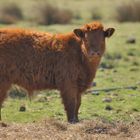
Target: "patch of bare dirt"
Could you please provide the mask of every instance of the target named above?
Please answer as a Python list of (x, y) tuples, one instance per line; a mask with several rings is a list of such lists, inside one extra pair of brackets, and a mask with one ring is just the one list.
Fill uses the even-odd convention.
[(0, 122), (0, 140), (140, 140), (140, 122), (136, 122), (129, 124), (124, 123), (120, 122), (116, 123), (110, 123), (103, 121), (99, 120), (95, 120), (81, 121), (80, 123), (74, 124), (70, 124), (66, 122), (56, 120), (52, 119), (48, 119), (41, 122), (32, 123), (24, 124), (18, 124), (14, 123), (8, 124)]

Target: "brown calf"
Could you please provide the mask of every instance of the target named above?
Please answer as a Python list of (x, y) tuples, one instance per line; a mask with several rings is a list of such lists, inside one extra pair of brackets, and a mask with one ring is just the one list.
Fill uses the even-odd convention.
[[(78, 112), (81, 102), (81, 95), (90, 85), (95, 76), (96, 71), (99, 64), (102, 56), (105, 50), (105, 37), (109, 37), (113, 34), (114, 30), (113, 28), (109, 28), (106, 30), (104, 30), (102, 24), (98, 22), (94, 22), (86, 25), (79, 29), (75, 29), (73, 32), (66, 34), (60, 34), (54, 35), (47, 33), (41, 33), (27, 30), (17, 29), (0, 29), (0, 111), (3, 102), (6, 97), (7, 90), (11, 87), (11, 84), (16, 84), (23, 87), (28, 90), (30, 96), (34, 90), (51, 89), (55, 89), (59, 90), (62, 98), (67, 115), (68, 121), (73, 123), (78, 121)], [(0, 120), (1, 118), (1, 112), (0, 114)]]

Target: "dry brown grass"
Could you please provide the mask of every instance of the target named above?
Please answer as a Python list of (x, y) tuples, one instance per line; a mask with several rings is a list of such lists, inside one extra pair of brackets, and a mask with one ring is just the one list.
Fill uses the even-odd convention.
[(127, 124), (119, 122), (120, 123), (109, 123), (101, 121), (94, 120), (82, 121), (79, 123), (74, 125), (72, 124), (68, 124), (68, 123), (56, 120), (44, 120), (44, 121), (36, 123), (24, 124), (11, 124), (5, 125), (1, 123), (0, 128), (0, 139), (5, 140), (9, 139), (12, 140), (18, 139), (19, 140), (47, 140), (96, 140), (139, 140), (140, 138), (140, 133), (139, 135), (140, 127), (139, 122), (132, 124)]

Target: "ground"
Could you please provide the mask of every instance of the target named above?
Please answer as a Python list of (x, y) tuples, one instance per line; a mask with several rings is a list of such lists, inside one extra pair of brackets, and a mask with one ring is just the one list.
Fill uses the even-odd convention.
[(35, 123), (21, 124), (14, 123), (6, 124), (6, 125), (1, 123), (0, 126), (0, 139), (3, 140), (8, 140), (6, 139), (15, 140), (15, 139), (22, 140), (49, 140), (139, 140), (140, 138), (140, 132), (139, 134), (140, 128), (140, 122), (135, 122), (130, 124), (126, 124), (121, 122), (111, 123), (101, 120), (85, 120), (75, 125), (76, 124), (69, 124), (65, 122), (51, 119), (52, 120), (47, 119), (49, 120), (44, 120), (38, 123), (33, 122)]

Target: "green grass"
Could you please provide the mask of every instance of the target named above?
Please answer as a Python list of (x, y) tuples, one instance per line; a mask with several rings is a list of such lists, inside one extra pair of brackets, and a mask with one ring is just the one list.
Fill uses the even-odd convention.
[[(6, 120), (8, 122), (32, 122), (37, 121), (41, 119), (45, 119), (47, 117), (53, 117), (62, 118), (61, 116), (64, 116), (64, 112), (62, 106), (61, 101), (57, 95), (54, 96), (53, 92), (52, 94), (53, 94), (49, 100), (50, 101), (42, 102), (38, 101), (35, 99), (34, 98), (31, 102), (29, 99), (22, 99), (20, 100), (16, 99), (12, 99), (10, 98), (5, 102), (4, 107), (2, 110), (3, 118), (3, 120)], [(26, 107), (26, 111), (24, 112), (20, 112), (19, 109), (22, 104), (23, 106), (23, 103)]]
[[(106, 93), (103, 92), (98, 95), (94, 95), (90, 94), (88, 95), (84, 95), (82, 101), (82, 105), (80, 109), (80, 113), (79, 115), (80, 119), (94, 119), (99, 118), (104, 119), (110, 121), (133, 121), (139, 118), (139, 114), (140, 110), (139, 105), (140, 107), (140, 96), (139, 91), (121, 90), (122, 91), (118, 91)], [(4, 107), (2, 110), (3, 120), (7, 122), (14, 122), (23, 123), (39, 121), (46, 118), (53, 118), (63, 120), (67, 121), (66, 120), (66, 116), (61, 103), (61, 99), (60, 99), (58, 94), (54, 94), (49, 96), (50, 98), (49, 100), (45, 102), (41, 102), (34, 100), (30, 102), (28, 99), (24, 99), (20, 100), (16, 99), (10, 99), (10, 98), (5, 102)], [(20, 112), (19, 109), (21, 104), (25, 104), (27, 110), (24, 112)], [(112, 98), (112, 102), (108, 103), (101, 101), (105, 98)], [(108, 105), (109, 105), (114, 109), (109, 111), (104, 108)]]

